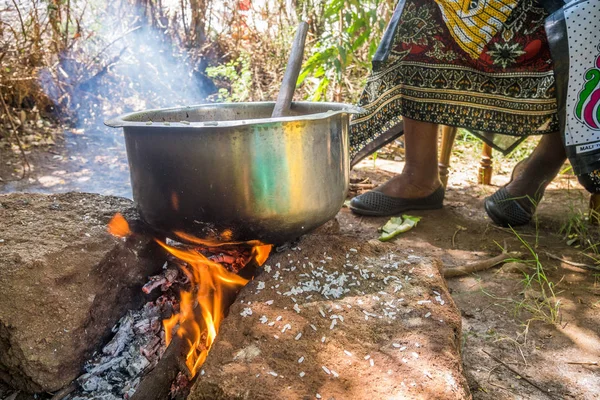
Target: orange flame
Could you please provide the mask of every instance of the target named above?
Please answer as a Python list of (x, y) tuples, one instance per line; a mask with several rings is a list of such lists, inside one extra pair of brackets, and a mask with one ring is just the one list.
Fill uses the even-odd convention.
[[(187, 276), (192, 284), (193, 292), (182, 291), (180, 301), (180, 312), (170, 318), (163, 321), (165, 329), (165, 338), (167, 345), (171, 342), (174, 329), (178, 326), (176, 334), (186, 342), (189, 350), (186, 359), (186, 364), (193, 377), (205, 360), (218, 333), (219, 328), (227, 307), (224, 296), (235, 292), (245, 285), (249, 281), (223, 268), (221, 264), (210, 260), (196, 250), (175, 248), (157, 240), (157, 242), (171, 254), (187, 264), (182, 270)], [(218, 246), (244, 243), (253, 245), (252, 254), (256, 262), (261, 265), (266, 261), (271, 249), (272, 245), (265, 245), (258, 241), (234, 243), (219, 243), (201, 239), (179, 232), (178, 236), (190, 242), (207, 246)]]
[(125, 219), (120, 213), (116, 213), (108, 224), (107, 228), (109, 233), (110, 233), (114, 236), (122, 238), (126, 237), (131, 233), (128, 222)]

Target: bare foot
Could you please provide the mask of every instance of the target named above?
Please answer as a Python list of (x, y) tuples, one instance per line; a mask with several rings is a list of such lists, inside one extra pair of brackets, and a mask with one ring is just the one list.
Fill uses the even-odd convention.
[(432, 182), (425, 182), (422, 178), (417, 179), (415, 176), (405, 172), (401, 174), (397, 175), (382, 185), (375, 189), (377, 191), (389, 196), (406, 199), (421, 198), (429, 196), (442, 185), (437, 176)]

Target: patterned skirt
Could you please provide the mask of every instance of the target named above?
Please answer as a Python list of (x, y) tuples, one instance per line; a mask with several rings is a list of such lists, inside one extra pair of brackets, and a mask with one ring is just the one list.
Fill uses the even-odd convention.
[[(350, 151), (354, 163), (394, 139), (402, 133), (397, 126), (402, 116), (420, 121), (466, 128), (500, 151), (511, 149), (527, 135), (555, 132), (559, 130), (552, 60), (544, 27), (546, 12), (536, 0), (474, 0), (469, 3), (458, 0), (400, 0), (373, 62), (373, 69), (359, 102), (366, 112), (352, 118)], [(460, 9), (467, 4), (469, 10)]]

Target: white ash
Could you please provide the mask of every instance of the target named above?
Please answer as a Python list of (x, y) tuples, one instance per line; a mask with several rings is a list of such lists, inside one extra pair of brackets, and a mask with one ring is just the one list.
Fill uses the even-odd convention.
[(140, 310), (128, 312), (112, 330), (116, 333), (102, 351), (94, 354), (84, 367), (85, 373), (75, 380), (80, 388), (65, 398), (71, 400), (89, 400), (93, 399), (114, 400), (128, 398), (133, 395), (144, 373), (155, 366), (166, 349), (166, 345), (161, 338), (162, 328), (160, 308), (153, 303), (146, 303)]

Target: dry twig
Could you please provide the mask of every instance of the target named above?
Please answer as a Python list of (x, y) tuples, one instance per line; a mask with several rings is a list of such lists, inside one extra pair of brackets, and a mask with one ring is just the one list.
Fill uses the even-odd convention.
[(574, 365), (580, 365), (593, 366), (597, 366), (600, 364), (597, 362), (567, 362), (567, 364)]
[(596, 266), (587, 264), (574, 262), (560, 257), (551, 253), (544, 251), (544, 252), (547, 256), (551, 258), (565, 263), (566, 264), (577, 267), (582, 268), (588, 269), (594, 271), (600, 271), (600, 266)]
[(26, 171), (32, 170), (26, 155), (21, 141), (18, 135), (17, 127), (15, 125), (7, 105), (4, 100), (3, 96), (0, 95), (0, 100), (7, 115), (7, 117), (12, 127), (14, 136), (16, 140), (24, 163), (23, 167), (23, 171), (21, 179), (23, 179), (26, 175)]
[(540, 391), (546, 395), (551, 398), (555, 398), (554, 394), (549, 393), (537, 384), (531, 380), (527, 378), (522, 374), (501, 360), (497, 357), (482, 349), (483, 352), (494, 360), (499, 363), (512, 372), (518, 376), (523, 380)]
[(501, 264), (510, 259), (518, 259), (522, 257), (522, 253), (518, 252), (505, 252), (489, 259), (479, 261), (463, 266), (456, 267), (450, 268), (444, 268), (443, 274), (445, 278), (450, 278), (467, 275), (474, 272), (484, 271), (493, 267)]

